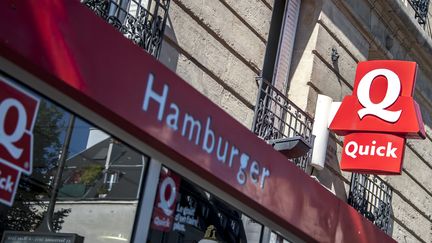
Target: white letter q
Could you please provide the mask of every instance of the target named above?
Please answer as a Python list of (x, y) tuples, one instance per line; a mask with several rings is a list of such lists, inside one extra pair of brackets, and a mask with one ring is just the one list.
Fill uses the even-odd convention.
[[(173, 214), (173, 210), (171, 208), (175, 202), (177, 190), (176, 185), (174, 181), (171, 177), (166, 177), (161, 184), (159, 190), (159, 199), (160, 201), (157, 206), (162, 209), (164, 213), (166, 216), (170, 216)], [(171, 189), (170, 194), (168, 200), (166, 199), (165, 194), (166, 191), (169, 186)]]
[[(393, 122), (397, 121), (400, 117), (402, 110), (396, 111), (389, 111), (385, 109), (392, 105), (397, 99), (399, 95), (401, 89), (401, 85), (400, 80), (396, 74), (392, 71), (387, 69), (376, 69), (367, 73), (360, 81), (357, 90), (357, 96), (360, 103), (364, 108), (360, 109), (358, 112), (360, 119), (367, 115), (373, 115), (378, 117), (388, 122)], [(386, 94), (384, 98), (381, 102), (376, 104), (371, 101), (370, 96), (370, 90), (372, 82), (377, 76), (384, 76), (387, 80), (387, 90)]]

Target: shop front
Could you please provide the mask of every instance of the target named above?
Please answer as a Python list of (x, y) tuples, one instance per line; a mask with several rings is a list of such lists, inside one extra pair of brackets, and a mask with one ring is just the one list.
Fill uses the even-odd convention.
[[(256, 242), (283, 241), (300, 242), (386, 242), (392, 240), (353, 209), (306, 175), (284, 157), (213, 103), (152, 57), (130, 42), (78, 2), (72, 1), (59, 2), (42, 0), (35, 3), (28, 1), (0, 2), (0, 60), (1, 82), (24, 90), (39, 102), (32, 131), (34, 148), (31, 173), (21, 167), (17, 171), (15, 192), (10, 204), (1, 207), (3, 225), (3, 242), (13, 242), (16, 232), (30, 232), (27, 237), (40, 233), (49, 233), (53, 236), (68, 233), (83, 237), (85, 242), (117, 242), (121, 241), (142, 242)], [(19, 126), (20, 110), (6, 107), (4, 118)], [(2, 130), (7, 134), (14, 134), (13, 127)], [(3, 105), (9, 93), (5, 93), (0, 101)], [(1, 142), (7, 152), (11, 151)]]

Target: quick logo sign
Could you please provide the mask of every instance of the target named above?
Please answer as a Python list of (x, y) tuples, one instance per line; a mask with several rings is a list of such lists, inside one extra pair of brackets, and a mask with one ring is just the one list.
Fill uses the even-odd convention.
[(175, 206), (177, 202), (181, 180), (180, 176), (168, 170), (169, 169), (162, 168), (160, 175), (157, 195), (154, 206), (151, 224), (151, 228), (160, 231), (167, 232), (171, 231), (172, 226), (174, 221)]
[(359, 63), (356, 72), (353, 94), (344, 98), (339, 109), (330, 125), (330, 129), (339, 135), (345, 136), (344, 145), (341, 162), (341, 170), (377, 174), (401, 174), (402, 165), (406, 138), (425, 138), (425, 132), (420, 110), (418, 105), (412, 97), (416, 78), (417, 64), (413, 62), (399, 61), (368, 61)]
[(11, 206), (18, 186), (21, 173), (28, 175), (32, 174), (33, 136), (33, 129), (40, 100), (33, 95), (17, 86), (6, 77), (0, 76), (0, 201), (6, 205)]

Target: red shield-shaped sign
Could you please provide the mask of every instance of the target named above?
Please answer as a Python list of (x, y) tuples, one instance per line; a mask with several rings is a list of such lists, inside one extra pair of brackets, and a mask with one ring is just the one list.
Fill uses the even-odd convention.
[(33, 137), (32, 132), (39, 103), (39, 99), (30, 93), (17, 86), (3, 76), (0, 76), (0, 163), (4, 163), (4, 164), (28, 175), (32, 174), (32, 159)]
[(405, 137), (416, 138), (424, 138), (425, 134), (423, 122), (419, 110), (418, 105), (412, 97), (415, 83), (417, 64), (413, 62), (397, 61), (369, 61), (359, 63), (356, 72), (353, 94), (344, 98), (338, 111), (329, 128), (340, 135), (345, 135), (354, 132), (381, 132), (395, 134)]

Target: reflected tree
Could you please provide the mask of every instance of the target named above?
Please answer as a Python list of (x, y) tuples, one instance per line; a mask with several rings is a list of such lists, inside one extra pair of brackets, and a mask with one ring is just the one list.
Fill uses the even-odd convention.
[[(58, 160), (62, 145), (61, 138), (64, 132), (65, 123), (64, 120), (66, 112), (54, 105), (43, 100), (41, 101), (34, 129), (33, 158), (33, 174), (29, 176), (22, 175), (17, 193), (16, 194), (13, 207), (9, 208), (5, 206), (0, 206), (0, 236), (5, 230), (22, 231), (34, 231), (40, 224), (48, 207), (48, 203), (51, 190), (51, 183), (53, 176), (53, 172), (57, 165)], [(53, 222), (53, 227), (56, 231), (60, 230), (65, 218), (70, 213), (71, 209), (62, 209), (54, 213)]]

